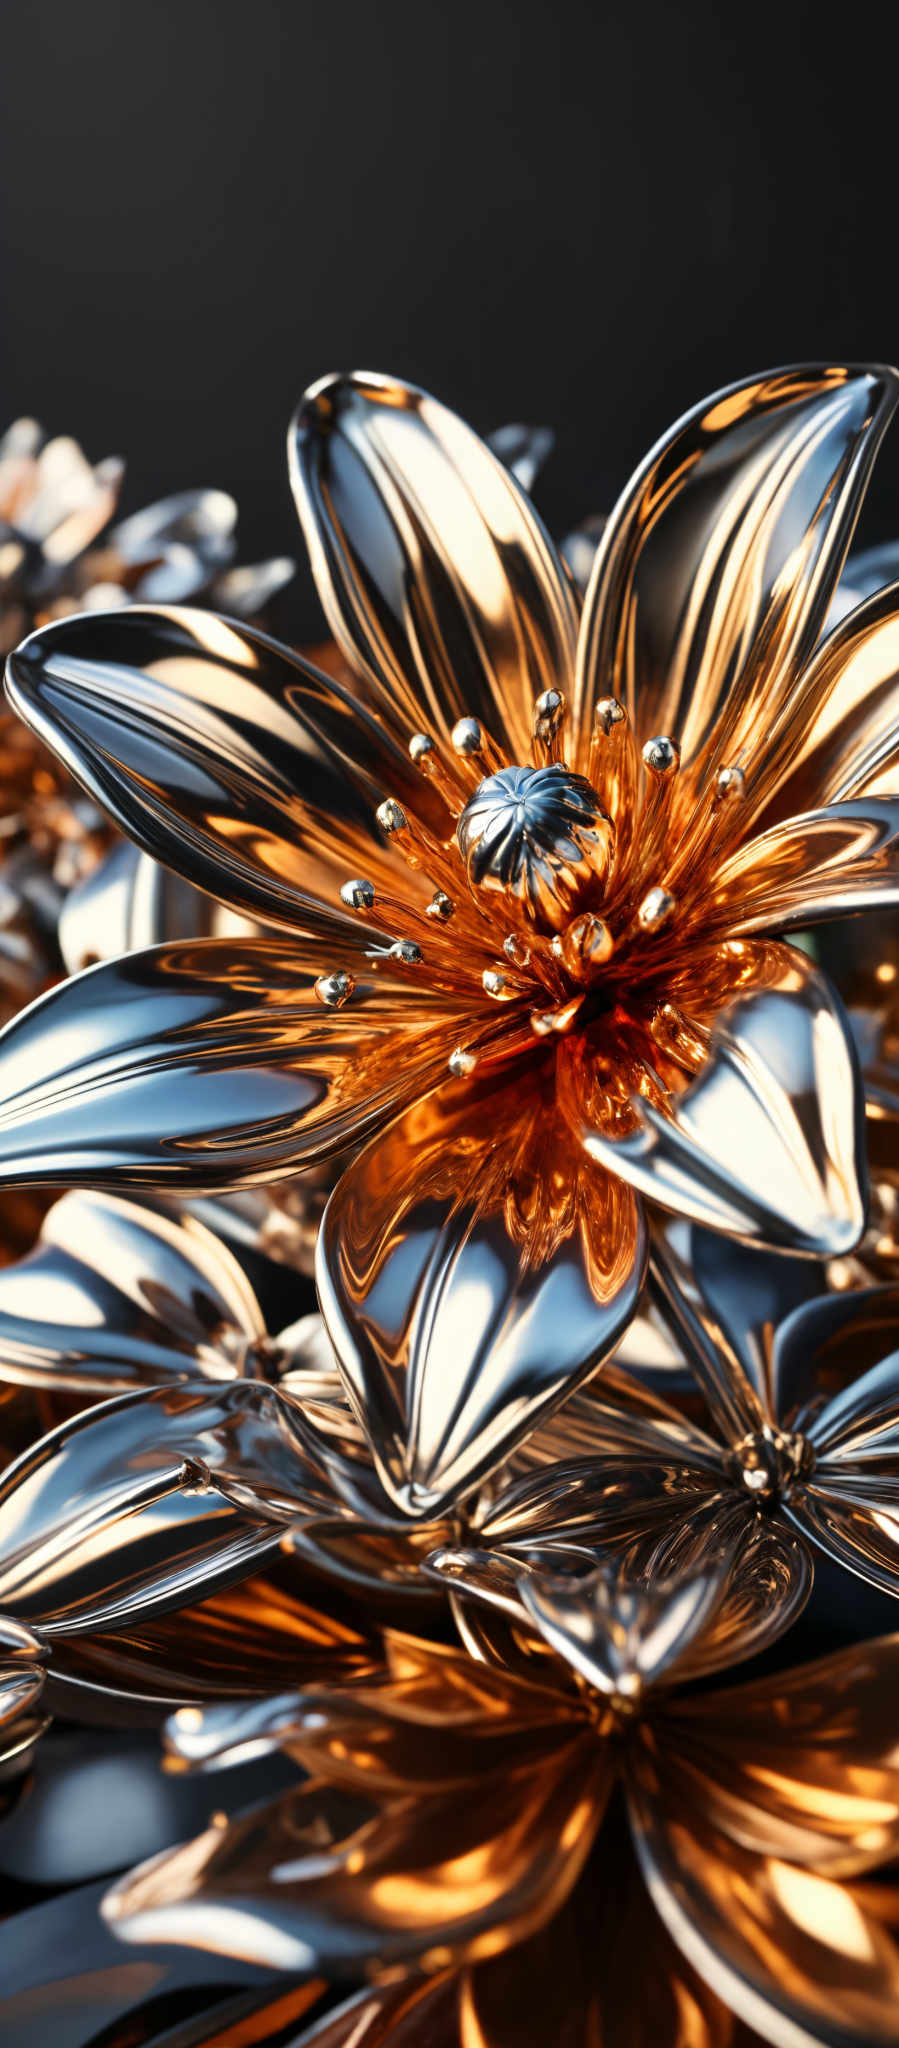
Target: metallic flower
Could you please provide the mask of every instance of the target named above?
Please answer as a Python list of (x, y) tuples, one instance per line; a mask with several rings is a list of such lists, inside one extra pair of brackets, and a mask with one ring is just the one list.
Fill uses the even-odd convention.
[[(18, 420), (0, 440), (0, 649), (5, 655), (26, 630), (72, 613), (159, 599), (209, 602), (241, 617), (257, 616), (294, 572), (291, 560), (275, 560), (250, 568), (233, 566), (237, 507), (224, 491), (185, 491), (144, 509), (110, 528), (125, 468), (116, 458), (93, 466), (68, 436), (46, 441), (35, 421)], [(186, 926), (183, 909), (162, 932), (147, 922), (147, 905), (153, 895), (152, 862), (137, 863), (131, 849), (115, 863), (115, 888), (91, 885), (90, 911), (113, 909), (113, 923), (96, 925), (89, 946), (72, 944), (87, 922), (71, 902), (110, 842), (109, 820), (84, 795), (54, 755), (5, 707), (0, 714), (0, 1013), (8, 1017), (58, 976), (63, 961), (68, 971), (110, 951), (109, 940), (119, 938), (115, 950), (210, 925), (208, 915)], [(129, 933), (125, 896), (136, 898), (136, 931)], [(178, 889), (171, 879), (164, 887), (166, 909), (173, 909)], [(69, 928), (56, 932), (61, 910)], [(125, 887), (128, 861), (136, 872)]]
[[(681, 1255), (659, 1232), (652, 1257), (652, 1282), (705, 1397), (705, 1427), (643, 1388), (637, 1406), (620, 1407), (613, 1379), (567, 1404), (544, 1433), (544, 1467), (512, 1488), (506, 1511), (525, 1529), (558, 1518), (567, 1543), (600, 1549), (624, 1545), (652, 1558), (658, 1546), (700, 1541), (704, 1522), (715, 1535), (723, 1516), (743, 1525), (748, 1543), (777, 1522), (883, 1592), (899, 1597), (899, 1520), (896, 1513), (895, 1475), (899, 1436), (899, 1352), (895, 1351), (899, 1293), (894, 1285), (827, 1294), (816, 1269), (708, 1237), (694, 1228)], [(469, 1572), (472, 1559), (447, 1555), (439, 1562), (446, 1576)]]
[(45, 1680), (45, 1651), (40, 1641), (31, 1631), (0, 1614), (0, 1814), (10, 1790), (27, 1767), (38, 1739), (49, 1723), (39, 1707)]
[[(735, 1689), (676, 1693), (677, 1682), (706, 1664), (720, 1624), (720, 1584), (714, 1565), (654, 1584), (598, 1573), (578, 1587), (537, 1575), (519, 1579), (514, 1623), (498, 1625), (488, 1605), (478, 1660), (404, 1636), (390, 1639), (388, 1673), (341, 1689), (176, 1717), (170, 1738), (177, 1755), (202, 1766), (277, 1746), (317, 1775), (293, 1793), (230, 1824), (223, 1815), (198, 1839), (130, 1872), (106, 1895), (106, 1917), (128, 1941), (192, 1944), (282, 1968), (388, 1977), (404, 1969), (474, 1964), (469, 1996), (485, 2027), (461, 2035), (490, 2043), (489, 1960), (515, 1943), (528, 1981), (528, 1943), (566, 1909), (582, 1929), (608, 1912), (610, 1868), (614, 1901), (632, 1897), (631, 1853), (610, 1793), (622, 1785), (631, 1841), (654, 1907), (679, 1958), (655, 2012), (631, 1999), (626, 2040), (662, 2048), (726, 2040), (719, 2002), (771, 2041), (839, 2048), (894, 2042), (899, 1954), (891, 1932), (896, 1896), (863, 1881), (898, 1855), (899, 1791), (892, 1703), (899, 1639), (892, 1637)], [(587, 2042), (621, 2009), (620, 1963), (601, 1939), (583, 1944), (572, 2012)], [(646, 1952), (652, 1982), (661, 1946), (651, 1937)], [(678, 1982), (696, 2016), (688, 2033)]]
[[(571, 581), (512, 474), (459, 420), (418, 391), (377, 377), (329, 378), (308, 394), (291, 431), (291, 472), (330, 626), (362, 696), (249, 631), (187, 611), (139, 609), (64, 622), (35, 633), (8, 665), (13, 703), (138, 845), (246, 914), (280, 929), (266, 938), (174, 944), (90, 970), (36, 1006), (2, 1038), (2, 1174), (10, 1181), (213, 1189), (263, 1181), (354, 1150), (329, 1206), (319, 1262), (323, 1310), (353, 1402), (376, 1414), (379, 1474), (398, 1505), (428, 1516), (502, 1462), (542, 1414), (610, 1351), (635, 1310), (647, 1247), (641, 1195), (735, 1236), (823, 1257), (850, 1252), (865, 1224), (865, 1178), (857, 1071), (840, 1004), (808, 957), (769, 935), (899, 897), (890, 745), (877, 688), (898, 628), (880, 595), (819, 641), (873, 457), (899, 388), (892, 371), (828, 367), (757, 378), (697, 407), (654, 451), (608, 521), (580, 618)], [(820, 753), (816, 741), (849, 674), (861, 704), (843, 744)]]

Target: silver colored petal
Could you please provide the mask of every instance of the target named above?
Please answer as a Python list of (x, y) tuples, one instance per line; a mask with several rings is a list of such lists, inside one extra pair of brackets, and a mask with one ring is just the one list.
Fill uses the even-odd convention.
[(718, 871), (708, 909), (709, 925), (722, 924), (730, 934), (799, 930), (822, 921), (899, 905), (899, 798), (867, 797), (830, 805), (784, 821), (744, 845)]
[(474, 717), (519, 759), (527, 759), (533, 701), (547, 687), (566, 689), (574, 663), (578, 615), (564, 569), (533, 508), (503, 463), (459, 418), (421, 390), (386, 377), (362, 372), (323, 378), (306, 393), (288, 433), (291, 480), (320, 595), (334, 636), (351, 665), (362, 669), (390, 728), (407, 734), (433, 726), (447, 738), (460, 717)]
[(252, 630), (195, 610), (134, 608), (68, 619), (38, 630), (9, 658), (7, 683), (15, 708), (139, 847), (239, 910), (278, 925), (359, 939), (359, 925), (340, 908), (339, 888), (348, 871), (382, 873), (386, 856), (373, 813), (386, 790), (416, 815), (446, 831), (448, 814), (430, 784), (417, 773), (408, 755), (340, 685)]
[(36, 1248), (23, 1260), (0, 1271), (0, 1380), (34, 1386), (112, 1394), (156, 1383), (177, 1383), (196, 1376), (224, 1382), (239, 1377), (251, 1352), (266, 1336), (264, 1320), (243, 1271), (222, 1244), (193, 1219), (181, 1220), (110, 1196), (72, 1192), (55, 1204), (44, 1221)]
[[(303, 974), (296, 950), (288, 940), (209, 940), (160, 947), (86, 970), (21, 1012), (0, 1036), (0, 1182), (158, 1188), (167, 1185), (198, 1193), (262, 1182), (328, 1155), (372, 1127), (444, 1072), (457, 1029), (424, 994), (400, 1007), (388, 977), (358, 988), (340, 1023), (315, 1000), (313, 974)], [(419, 1025), (413, 1059), (408, 1054), (411, 1018)]]
[(74, 975), (95, 962), (177, 939), (211, 935), (217, 911), (213, 899), (124, 840), (116, 844), (90, 876), (67, 893), (59, 915), (57, 934), (66, 972)]
[(143, 1614), (190, 1603), (251, 1570), (278, 1542), (284, 1522), (299, 1511), (306, 1472), (290, 1409), (271, 1388), (239, 1382), (227, 1388), (173, 1388), (120, 1397), (53, 1431), (6, 1469), (0, 1481), (0, 1605), (39, 1628), (45, 1638), (116, 1626)]
[(520, 423), (510, 423), (494, 430), (486, 436), (486, 444), (509, 470), (524, 491), (530, 495), (536, 478), (552, 451), (555, 441), (553, 429)]
[[(402, 1512), (417, 1518), (436, 1518), (503, 1461), (540, 1418), (608, 1355), (634, 1313), (643, 1280), (647, 1241), (643, 1219), (628, 1192), (602, 1177), (582, 1182), (571, 1171), (571, 1145), (561, 1124), (554, 1137), (553, 1108), (518, 1083), (500, 1089), (494, 1081), (487, 1092), (450, 1086), (424, 1099), (355, 1158), (329, 1201), (318, 1242), (317, 1277), (321, 1307), (352, 1404), (364, 1424), (383, 1486)], [(534, 1200), (537, 1159), (548, 1189), (557, 1156), (561, 1214)]]
[(770, 1247), (821, 1258), (847, 1252), (858, 1243), (865, 1225), (867, 1185), (862, 1093), (852, 1038), (836, 993), (803, 956), (785, 947), (777, 977), (738, 996), (720, 1012), (711, 1033), (707, 1058), (698, 1076), (663, 1112), (647, 1099), (633, 1099), (641, 1127), (631, 1136), (615, 1140), (579, 1121), (580, 1136), (590, 1155), (624, 1178), (644, 1195), (700, 1223)]

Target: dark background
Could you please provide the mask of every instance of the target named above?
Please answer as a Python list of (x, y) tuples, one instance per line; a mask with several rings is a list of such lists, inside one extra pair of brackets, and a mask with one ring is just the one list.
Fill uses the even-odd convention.
[[(567, 5), (333, 0), (187, 0), (150, 7), (137, 0), (14, 0), (3, 16), (0, 93), (4, 318), (0, 348), (0, 416), (35, 412), (49, 430), (75, 432), (91, 455), (127, 455), (126, 507), (185, 484), (221, 483), (240, 498), (244, 556), (296, 546), (283, 454), (286, 422), (302, 386), (329, 368), (360, 366), (398, 372), (426, 384), (484, 428), (514, 417), (552, 422), (559, 438), (540, 501), (557, 529), (609, 503), (642, 450), (681, 409), (730, 379), (796, 357), (898, 355), (896, 78), (882, 12), (771, 8)], [(899, 529), (899, 441), (882, 458), (865, 530), (867, 539)]]

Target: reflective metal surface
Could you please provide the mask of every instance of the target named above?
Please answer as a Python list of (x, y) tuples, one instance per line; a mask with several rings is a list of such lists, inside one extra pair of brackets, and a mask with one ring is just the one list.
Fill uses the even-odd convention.
[[(428, 2004), (392, 1991), (350, 2007), (364, 2033), (372, 2014), (436, 2016), (447, 2026), (464, 1981), (469, 2013), (490, 2007), (488, 1958), (509, 1950), (528, 1970), (528, 1943), (545, 1927), (544, 1972), (565, 1957), (572, 1927), (604, 1924), (603, 1895), (631, 1899), (635, 1873), (609, 1792), (612, 1776), (622, 1776), (637, 1855), (675, 1954), (635, 1900), (627, 1919), (644, 1927), (648, 1970), (667, 1986), (654, 2016), (668, 2031), (644, 2034), (630, 1981), (621, 2010), (628, 2040), (727, 2042), (727, 2009), (785, 2048), (800, 2037), (827, 2047), (894, 2040), (897, 1960), (885, 1890), (867, 1892), (858, 1879), (889, 1864), (899, 1848), (899, 1792), (891, 1705), (898, 1639), (887, 1639), (727, 1692), (671, 1693), (679, 1649), (713, 1620), (714, 1597), (672, 1586), (670, 1641), (662, 1633), (665, 1605), (625, 1581), (606, 1580), (603, 1610), (591, 1585), (561, 1598), (553, 1581), (525, 1578), (513, 1668), (463, 1657), (407, 1636), (389, 1639), (387, 1672), (344, 1691), (275, 1701), (266, 1719), (254, 1709), (172, 1722), (171, 1747), (206, 1766), (240, 1754), (249, 1734), (282, 1747), (324, 1777), (242, 1822), (216, 1825), (190, 1847), (166, 1854), (117, 1883), (104, 1904), (110, 1923), (131, 1942), (182, 1941), (295, 1968), (305, 1941), (307, 1966), (342, 1970), (350, 1950), (377, 1976), (404, 1957), (434, 1971), (474, 1964), (473, 1975), (435, 1983)], [(612, 2012), (622, 1955), (580, 1938), (571, 2012)], [(696, 2029), (678, 2033), (667, 2004), (677, 1979), (695, 1986)], [(604, 1651), (608, 1688), (583, 1661), (587, 1639)], [(526, 1873), (518, 1849), (526, 1828), (529, 1854)]]

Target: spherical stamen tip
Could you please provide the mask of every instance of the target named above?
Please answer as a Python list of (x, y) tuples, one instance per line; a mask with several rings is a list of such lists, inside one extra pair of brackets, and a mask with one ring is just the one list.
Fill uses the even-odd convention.
[(548, 689), (537, 698), (534, 705), (534, 720), (533, 727), (534, 737), (546, 741), (555, 738), (564, 723), (567, 713), (567, 703), (563, 693), (555, 689)]
[(388, 950), (388, 957), (404, 965), (418, 965), (422, 959), (421, 949), (416, 942), (407, 938), (401, 938), (392, 943)]
[(456, 1047), (448, 1059), (448, 1068), (452, 1078), (463, 1079), (469, 1077), (475, 1070), (477, 1063), (476, 1054), (462, 1047)]
[(455, 910), (455, 905), (453, 901), (445, 891), (437, 889), (426, 907), (426, 914), (431, 918), (440, 922), (447, 922), (453, 917)]
[(477, 755), (482, 751), (484, 743), (482, 728), (477, 720), (471, 717), (466, 717), (459, 720), (452, 730), (451, 740), (454, 750), (461, 756), (467, 758)]
[(657, 776), (667, 776), (676, 771), (680, 763), (680, 750), (674, 741), (666, 735), (660, 735), (649, 739), (643, 746), (642, 757), (645, 767)]
[(741, 798), (745, 792), (745, 775), (742, 769), (736, 765), (721, 767), (716, 777), (716, 793), (719, 799), (729, 801)]
[(378, 806), (376, 813), (376, 821), (382, 830), (389, 834), (394, 834), (405, 830), (407, 826), (406, 816), (400, 805), (393, 798), (388, 798)]
[(417, 765), (424, 765), (436, 752), (435, 742), (432, 737), (426, 733), (421, 732), (412, 736), (409, 742), (408, 749), (412, 761)]
[(495, 1001), (508, 1001), (514, 999), (517, 992), (500, 968), (488, 968), (483, 971), (482, 978), (482, 983), (485, 993)]
[(627, 713), (625, 705), (617, 698), (610, 696), (597, 701), (594, 712), (594, 722), (596, 729), (608, 738), (614, 726), (619, 726), (627, 721)]
[(651, 888), (643, 900), (637, 913), (637, 921), (641, 928), (648, 932), (656, 932), (668, 921), (676, 906), (676, 898), (661, 886)]
[(607, 924), (591, 912), (574, 919), (563, 932), (555, 935), (551, 942), (551, 951), (570, 975), (582, 980), (589, 971), (608, 963), (614, 949), (614, 937)]
[(344, 970), (336, 970), (317, 979), (314, 985), (315, 996), (324, 1007), (331, 1009), (340, 1009), (351, 998), (356, 985), (352, 976)]
[(357, 878), (346, 881), (341, 887), (340, 892), (341, 900), (345, 907), (356, 912), (367, 912), (372, 910), (375, 904), (376, 896), (374, 885), (368, 880)]
[(531, 952), (530, 948), (521, 937), (514, 933), (508, 935), (503, 942), (503, 951), (512, 964), (521, 970), (529, 966), (531, 958)]

